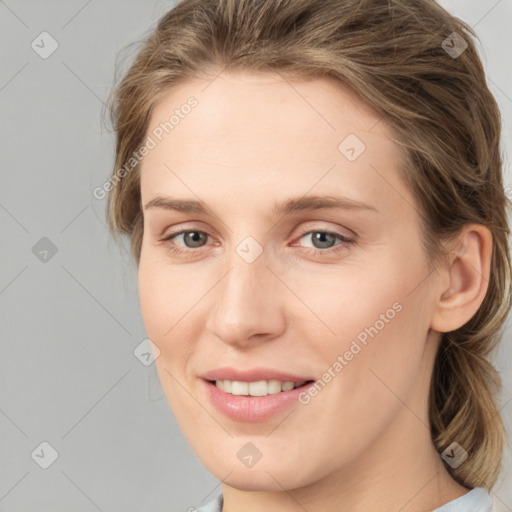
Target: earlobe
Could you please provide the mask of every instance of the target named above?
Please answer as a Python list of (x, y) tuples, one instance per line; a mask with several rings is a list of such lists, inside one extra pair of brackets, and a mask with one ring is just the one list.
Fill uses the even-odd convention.
[(478, 310), (484, 299), (488, 288), (492, 251), (492, 235), (489, 229), (479, 224), (472, 224), (465, 227), (457, 238), (456, 249), (449, 254), (441, 271), (445, 274), (446, 278), (437, 291), (438, 297), (432, 319), (431, 328), (439, 332), (449, 332), (457, 329), (469, 321)]

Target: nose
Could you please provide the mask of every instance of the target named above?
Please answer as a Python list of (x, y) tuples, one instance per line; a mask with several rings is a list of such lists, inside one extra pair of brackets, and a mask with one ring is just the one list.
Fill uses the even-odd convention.
[(221, 339), (224, 343), (241, 349), (274, 339), (284, 332), (286, 325), (285, 305), (282, 300), (283, 296), (283, 285), (267, 265), (268, 261), (264, 252), (255, 261), (248, 263), (233, 250), (233, 255), (229, 262), (229, 269), (224, 277), (212, 291), (212, 299), (213, 305), (209, 312), (206, 327), (211, 334)]

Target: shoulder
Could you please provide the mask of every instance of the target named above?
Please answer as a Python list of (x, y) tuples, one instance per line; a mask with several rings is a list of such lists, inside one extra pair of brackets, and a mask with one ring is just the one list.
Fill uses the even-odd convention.
[[(492, 500), (490, 495), (484, 488), (477, 487), (460, 497), (447, 503), (439, 508), (436, 509), (432, 512), (492, 512)], [(223, 503), (222, 494), (220, 494), (208, 502), (199, 507), (189, 509), (187, 512), (222, 512), (222, 505)]]
[(188, 512), (221, 512), (222, 510), (223, 498), (221, 493), (214, 498), (206, 503), (198, 507), (188, 509)]
[(447, 503), (439, 508), (436, 509), (432, 512), (492, 512), (493, 508), (493, 504), (491, 496), (484, 488), (476, 487), (464, 495)]

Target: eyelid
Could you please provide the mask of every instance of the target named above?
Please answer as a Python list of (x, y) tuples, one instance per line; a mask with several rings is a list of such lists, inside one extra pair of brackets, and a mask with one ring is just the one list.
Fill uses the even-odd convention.
[[(166, 233), (172, 234), (176, 234), (180, 232), (187, 231), (198, 231), (210, 233), (216, 231), (209, 224), (197, 219), (192, 219), (194, 220), (180, 222), (171, 226), (168, 226), (161, 231), (160, 238), (167, 237)], [(205, 227), (201, 227), (203, 224)]]
[(324, 233), (341, 239), (344, 241), (352, 241), (354, 237), (351, 237), (342, 233), (337, 232), (333, 230), (325, 229), (309, 229), (300, 233), (296, 240), (299, 240), (305, 236), (311, 234), (321, 232), (319, 233)]
[[(163, 236), (158, 238), (159, 242), (164, 242), (169, 241), (179, 236), (190, 232), (201, 233), (206, 235), (207, 237), (212, 238), (212, 235), (208, 232), (204, 230), (197, 229), (191, 228), (186, 229), (178, 229), (178, 231), (174, 231), (168, 234), (163, 235)], [(198, 250), (191, 248), (186, 248), (186, 250)]]
[(301, 236), (305, 234), (313, 232), (324, 232), (332, 234), (332, 235), (341, 236), (348, 239), (354, 239), (358, 236), (354, 231), (346, 227), (343, 227), (339, 225), (332, 226), (333, 223), (329, 223), (330, 225), (324, 225), (317, 223), (320, 221), (313, 221), (305, 223), (305, 227), (300, 226)]

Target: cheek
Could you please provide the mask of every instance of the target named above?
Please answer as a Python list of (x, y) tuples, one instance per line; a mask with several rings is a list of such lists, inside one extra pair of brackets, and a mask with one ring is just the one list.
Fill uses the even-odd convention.
[(337, 425), (342, 424), (355, 435), (362, 429), (371, 436), (370, 430), (375, 429), (375, 433), (391, 420), (402, 403), (397, 397), (405, 398), (410, 394), (420, 374), (426, 338), (429, 330), (430, 320), (429, 291), (425, 280), (429, 272), (420, 254), (409, 254), (410, 258), (401, 265), (392, 264), (395, 258), (382, 258), (379, 264), (368, 271), (364, 279), (357, 280), (355, 276), (347, 276), (345, 284), (329, 291), (332, 300), (324, 300), (322, 315), (337, 334), (327, 343), (318, 345), (325, 363), (325, 371), (336, 375), (326, 387), (327, 392), (321, 391), (333, 412)]
[(201, 417), (201, 411), (196, 409), (196, 404), (184, 387), (187, 387), (187, 366), (193, 355), (194, 344), (190, 340), (194, 333), (187, 333), (186, 329), (192, 327), (185, 316), (190, 306), (190, 302), (184, 295), (187, 289), (181, 281), (178, 273), (170, 274), (168, 267), (151, 258), (146, 255), (142, 255), (139, 266), (139, 298), (142, 315), (147, 335), (160, 351), (155, 363), (160, 382), (170, 407), (181, 429), (186, 435), (197, 431), (192, 418)]
[(156, 258), (148, 251), (142, 250), (138, 274), (138, 288), (141, 313), (147, 335), (161, 352), (155, 362), (164, 389), (177, 386), (172, 376), (183, 383), (187, 362), (191, 355), (193, 346), (190, 342), (190, 335), (183, 331), (184, 328), (190, 328), (191, 324), (186, 321), (187, 310), (193, 302), (187, 297), (187, 293), (193, 293), (183, 280), (182, 274), (178, 271), (170, 273), (168, 265)]
[(332, 390), (322, 394), (331, 396), (333, 410), (339, 412), (341, 421), (347, 421), (337, 404), (343, 403), (350, 407), (355, 404), (359, 410), (353, 417), (362, 416), (365, 409), (369, 411), (373, 408), (365, 404), (378, 404), (379, 400), (396, 399), (388, 388), (406, 393), (417, 376), (430, 323), (429, 291), (426, 282), (429, 271), (418, 244), (411, 244), (407, 250), (397, 244), (394, 250), (387, 249), (369, 264), (354, 265), (342, 267), (330, 275), (318, 273), (305, 279), (306, 273), (285, 276), (294, 284), (294, 290), (309, 308), (295, 306), (294, 328), (301, 329), (298, 339), (306, 340), (314, 352), (309, 357), (315, 364), (315, 370), (323, 372), (322, 380), (334, 383), (325, 385)]
[(161, 383), (172, 409), (179, 418), (182, 411), (195, 411), (194, 401), (184, 388), (190, 389), (190, 384), (193, 379), (191, 372), (194, 359), (197, 354), (197, 342), (201, 337), (204, 324), (204, 315), (209, 306), (205, 296), (212, 285), (211, 280), (200, 278), (197, 273), (182, 265), (170, 265), (162, 251), (143, 248), (139, 265), (138, 284), (140, 307), (147, 335), (161, 351), (155, 362)]
[(171, 339), (180, 326), (180, 319), (186, 315), (194, 298), (199, 292), (198, 281), (190, 281), (190, 276), (179, 266), (171, 266), (161, 251), (151, 248), (145, 249), (143, 245), (138, 272), (138, 288), (141, 311), (148, 336), (161, 341)]
[(417, 318), (426, 318), (428, 314), (425, 309), (427, 298), (418, 285), (428, 274), (423, 261), (411, 251), (405, 256), (398, 248), (396, 256), (389, 248), (384, 248), (381, 254), (372, 257), (372, 261), (346, 261), (337, 267), (311, 268), (302, 267), (283, 270), (281, 275), (299, 300), (289, 294), (287, 307), (291, 313), (290, 327), (302, 329), (303, 333), (299, 338), (314, 346), (315, 350), (331, 357), (349, 349), (352, 341), (356, 339), (369, 346), (372, 340), (390, 338), (389, 344), (397, 345), (408, 336), (401, 329), (419, 327)]

